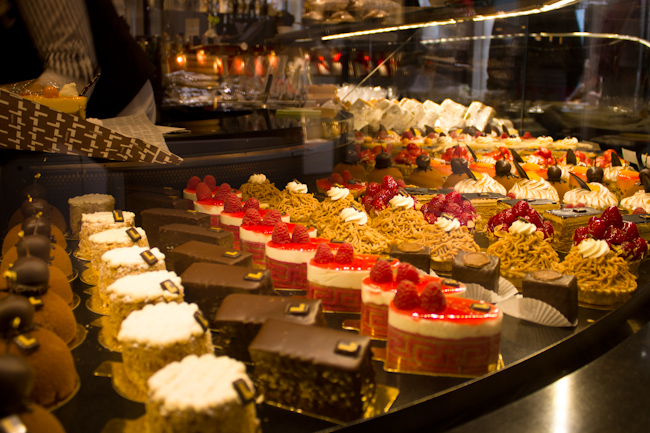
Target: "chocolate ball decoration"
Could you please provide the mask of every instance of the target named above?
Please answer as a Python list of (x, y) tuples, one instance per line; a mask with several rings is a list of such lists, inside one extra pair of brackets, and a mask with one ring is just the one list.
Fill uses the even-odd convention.
[(9, 354), (2, 354), (0, 357), (0, 390), (0, 419), (17, 413), (24, 412), (27, 408), (27, 396), (30, 394), (33, 387), (33, 378), (34, 374), (32, 368), (21, 358), (15, 355)]
[(20, 239), (16, 245), (17, 250), (17, 254), (19, 258), (28, 256), (29, 255), (37, 257), (46, 262), (52, 261), (51, 253), (53, 248), (49, 238), (43, 235), (26, 235)]
[(467, 162), (465, 159), (461, 158), (453, 158), (450, 162), (452, 173), (457, 174), (461, 174), (466, 173), (467, 166)]
[(41, 213), (43, 217), (48, 218), (51, 216), (51, 210), (50, 206), (48, 202), (41, 198), (33, 198), (30, 200), (26, 200), (21, 206), (21, 213), (25, 219), (26, 218), (37, 215), (37, 214)]
[(27, 235), (41, 235), (49, 237), (51, 233), (52, 228), (50, 220), (43, 217), (30, 216), (26, 218), (23, 222), (21, 227), (23, 232)]
[(376, 157), (375, 162), (375, 167), (378, 169), (382, 169), (390, 167), (392, 165), (392, 161), (389, 153), (384, 152), (380, 152)]
[(427, 170), (430, 166), (430, 156), (427, 154), (423, 153), (416, 158), (416, 164), (418, 168), (419, 169), (423, 170)]
[(356, 151), (351, 149), (347, 150), (344, 156), (343, 162), (347, 164), (353, 165), (358, 163), (358, 156)]
[(31, 329), (33, 325), (34, 308), (28, 299), (22, 296), (14, 295), (9, 295), (0, 301), (0, 338), (9, 339), (18, 334), (23, 333)]
[(49, 268), (46, 262), (39, 258), (34, 256), (28, 256), (17, 259), (10, 268), (10, 273), (8, 285), (13, 292), (19, 294), (27, 296), (37, 296), (45, 294), (48, 288), (49, 274)]
[(501, 176), (506, 176), (510, 174), (511, 172), (512, 167), (510, 163), (508, 161), (504, 160), (497, 160), (495, 164), (495, 169), (496, 175)]
[(591, 182), (602, 183), (603, 179), (604, 173), (603, 169), (599, 167), (590, 167), (587, 171), (586, 175), (587, 177), (587, 182)]
[(561, 181), (562, 174), (562, 170), (558, 167), (556, 166), (552, 166), (547, 169), (547, 173), (548, 179), (551, 182), (557, 182)]

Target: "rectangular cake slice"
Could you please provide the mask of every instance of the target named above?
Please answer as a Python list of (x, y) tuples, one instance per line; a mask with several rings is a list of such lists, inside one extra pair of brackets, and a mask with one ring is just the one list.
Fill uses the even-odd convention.
[(567, 252), (571, 249), (573, 242), (573, 236), (576, 228), (587, 225), (589, 220), (593, 216), (598, 216), (603, 212), (594, 208), (582, 207), (577, 207), (573, 208), (566, 208), (547, 211), (541, 214), (543, 218), (551, 222), (554, 232), (553, 240), (551, 245), (556, 251)]
[(150, 246), (159, 248), (160, 242), (160, 228), (166, 225), (176, 223), (186, 224), (208, 228), (210, 227), (210, 215), (187, 210), (163, 208), (152, 208), (141, 211), (142, 226), (147, 234)]
[(523, 296), (540, 300), (552, 306), (565, 316), (570, 323), (574, 323), (578, 318), (578, 289), (576, 276), (563, 274), (553, 270), (546, 269), (529, 273), (524, 279), (522, 285)]
[(214, 317), (225, 297), (231, 294), (240, 293), (268, 295), (275, 295), (269, 271), (255, 269), (239, 266), (233, 266), (203, 262), (191, 264), (181, 275), (182, 283), (185, 289), (185, 302), (196, 303), (206, 318)]
[(160, 249), (164, 254), (168, 254), (173, 249), (191, 240), (217, 245), (228, 248), (232, 248), (233, 237), (231, 233), (217, 227), (213, 227), (207, 228), (189, 224), (175, 223), (162, 226), (159, 229), (159, 237)]
[(145, 209), (160, 208), (187, 210), (191, 210), (193, 207), (193, 201), (179, 197), (162, 194), (156, 194), (141, 192), (126, 193), (126, 208), (136, 214), (136, 218), (135, 222), (137, 226), (142, 226), (141, 214)]
[(170, 252), (167, 264), (168, 269), (172, 270), (181, 275), (192, 263), (205, 262), (248, 267), (252, 267), (252, 255), (247, 252), (239, 251), (226, 247), (192, 240), (181, 245), (175, 248)]
[(541, 214), (548, 210), (553, 210), (560, 209), (560, 204), (556, 201), (548, 199), (511, 199), (502, 199), (498, 200), (497, 205), (497, 213), (498, 213), (506, 209), (512, 208), (516, 203), (522, 200), (527, 201), (530, 206)]
[(500, 273), (500, 258), (480, 252), (470, 252), (460, 251), (456, 256), (452, 266), (452, 278), (465, 283), (473, 283), (478, 284), (488, 290), (498, 293)]
[(263, 326), (249, 347), (249, 352), (254, 364), (253, 379), (257, 388), (264, 396), (266, 402), (300, 410), (346, 422), (361, 418), (374, 401), (376, 392), (375, 374), (372, 363), (369, 337), (329, 328), (300, 325), (280, 320), (270, 319)]

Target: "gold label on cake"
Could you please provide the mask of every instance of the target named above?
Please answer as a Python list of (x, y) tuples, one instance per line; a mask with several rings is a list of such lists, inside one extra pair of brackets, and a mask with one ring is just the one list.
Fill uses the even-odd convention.
[(465, 266), (478, 269), (482, 268), (490, 263), (490, 259), (486, 254), (482, 253), (478, 253), (474, 252), (475, 253), (468, 253), (463, 256), (462, 259)]
[(244, 280), (253, 281), (262, 281), (264, 277), (264, 273), (260, 271), (261, 272), (251, 273), (253, 272), (248, 273), (244, 276)]
[(287, 314), (294, 315), (298, 315), (300, 316), (308, 314), (309, 310), (309, 306), (308, 305), (304, 303), (299, 303), (301, 304), (290, 304), (288, 305), (286, 310)]
[(247, 405), (255, 400), (255, 394), (249, 387), (247, 382), (243, 379), (238, 379), (231, 384), (239, 396), (240, 401), (242, 405)]
[(194, 318), (199, 325), (200, 325), (204, 332), (206, 332), (209, 328), (209, 322), (205, 318), (201, 312), (202, 311), (196, 311), (194, 314)]
[(114, 222), (118, 223), (122, 223), (126, 220), (124, 218), (123, 211), (121, 210), (115, 210), (111, 213), (113, 214)]
[(134, 228), (129, 228), (126, 232), (129, 237), (134, 244), (140, 240), (141, 240), (141, 236), (139, 232)]
[(32, 337), (29, 333), (19, 335), (14, 338), (14, 343), (20, 348), (23, 353), (27, 355), (31, 353), (37, 349), (40, 345), (36, 338)]
[(230, 258), (232, 259), (240, 257), (242, 255), (241, 251), (238, 251), (230, 250), (223, 253), (223, 257)]
[(400, 244), (398, 247), (399, 250), (406, 253), (415, 253), (421, 251), (423, 248), (423, 246), (412, 242), (407, 242)]
[(473, 310), (481, 312), (488, 312), (492, 309), (491, 308), (490, 304), (484, 303), (472, 303), (470, 307)]
[(561, 278), (562, 274), (554, 270), (548, 269), (543, 270), (534, 271), (533, 273), (533, 277), (538, 280), (547, 281), (554, 281)]
[(223, 231), (223, 229), (219, 227), (210, 227), (210, 230), (217, 232), (218, 232), (218, 233)]
[(28, 430), (21, 420), (18, 415), (12, 415), (4, 418), (0, 419), (0, 432), (5, 433), (24, 433), (28, 432)]
[(442, 280), (442, 284), (449, 287), (460, 287), (460, 282), (459, 282), (456, 280), (448, 278)]
[(333, 243), (344, 243), (344, 240), (342, 239), (331, 239), (330, 242)]
[(443, 213), (442, 212), (441, 217), (447, 218), (445, 219), (453, 220), (454, 218), (454, 216), (448, 213)]
[[(187, 210), (187, 212), (195, 213), (198, 211), (194, 210)], [(174, 196), (173, 198), (175, 198)]]
[(180, 291), (178, 287), (172, 280), (168, 279), (160, 283), (162, 289), (176, 295), (180, 293)]
[(335, 350), (336, 353), (341, 354), (347, 356), (356, 357), (360, 351), (361, 347), (359, 343), (348, 341), (338, 341)]
[(158, 258), (150, 251), (152, 250), (145, 250), (147, 251), (143, 251), (140, 255), (146, 263), (150, 266), (152, 266), (158, 262)]
[(33, 306), (36, 311), (44, 306), (44, 303), (41, 297), (33, 296), (31, 296), (28, 298), (31, 305)]

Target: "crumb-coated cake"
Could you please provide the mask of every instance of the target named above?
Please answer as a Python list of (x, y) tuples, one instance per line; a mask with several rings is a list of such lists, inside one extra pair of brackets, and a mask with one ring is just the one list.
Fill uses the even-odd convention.
[(471, 283), (478, 284), (487, 290), (498, 293), (500, 274), (500, 258), (481, 252), (469, 252), (461, 251), (456, 256), (452, 265), (452, 270), (451, 277), (464, 283)]
[(232, 248), (233, 238), (233, 234), (218, 227), (212, 227), (208, 228), (189, 224), (174, 223), (159, 227), (159, 248), (162, 253), (166, 255), (175, 248), (189, 241), (198, 241), (212, 244), (228, 248)]
[(178, 274), (182, 274), (191, 264), (198, 262), (205, 262), (248, 267), (252, 267), (253, 264), (252, 255), (247, 252), (235, 250), (231, 248), (198, 241), (191, 240), (173, 249), (167, 257), (166, 255), (167, 268), (172, 270)]
[(33, 322), (34, 308), (28, 300), (20, 295), (0, 300), (0, 353), (15, 355), (25, 360), (34, 370), (34, 386), (30, 394), (30, 400), (39, 405), (49, 408), (59, 405), (75, 393), (79, 385), (79, 380), (73, 358), (69, 349), (65, 342), (52, 332), (42, 327), (35, 327)]
[(149, 247), (148, 239), (145, 230), (139, 227), (122, 227), (120, 228), (110, 229), (93, 234), (88, 239), (90, 247), (90, 256), (91, 268), (96, 272), (101, 266), (102, 255), (108, 251), (117, 248), (122, 248), (135, 246), (142, 247)]
[(249, 347), (249, 351), (254, 364), (253, 379), (258, 391), (264, 395), (265, 402), (292, 408), (345, 422), (361, 418), (367, 409), (371, 408), (376, 397), (376, 385), (370, 346), (370, 338), (343, 331), (321, 327), (301, 325), (284, 321), (271, 319), (265, 323)]
[(19, 357), (11, 354), (0, 354), (0, 388), (2, 392), (0, 396), (0, 424), (4, 431), (15, 432), (44, 433), (65, 433), (64, 428), (55, 416), (41, 406), (30, 402), (29, 395), (32, 389), (34, 372), (27, 362)]
[(131, 312), (122, 323), (117, 338), (122, 348), (122, 356), (126, 377), (141, 390), (147, 390), (147, 380), (157, 371), (169, 363), (182, 360), (186, 356), (193, 354), (200, 355), (213, 352), (211, 336), (207, 321), (199, 310), (196, 304), (184, 303), (160, 303), (152, 305), (146, 305), (143, 309)]
[(86, 194), (79, 196), (73, 197), (68, 200), (69, 208), (71, 234), (75, 237), (79, 235), (81, 224), (82, 214), (85, 214), (97, 212), (110, 212), (114, 210), (115, 203), (115, 199), (112, 195), (104, 194)]
[(197, 262), (193, 264), (180, 275), (185, 291), (185, 301), (197, 304), (205, 316), (209, 318), (214, 317), (224, 298), (231, 294), (239, 293), (269, 295), (275, 294), (269, 271), (243, 267), (218, 264)]
[(386, 370), (422, 374), (433, 374), (461, 376), (477, 376), (496, 370), (498, 364), (502, 323), (502, 312), (494, 305), (469, 299), (444, 296), (440, 288), (429, 284), (419, 295), (413, 284), (405, 284), (399, 288), (389, 307), (388, 316), (388, 331), (385, 366)]
[(141, 310), (145, 305), (161, 303), (183, 302), (184, 289), (180, 278), (176, 273), (164, 270), (159, 270), (140, 274), (128, 275), (118, 279), (106, 288), (106, 293), (110, 301), (108, 314), (103, 323), (102, 332), (105, 338), (115, 341), (122, 322), (132, 311)]
[(98, 212), (87, 214), (82, 214), (81, 221), (81, 226), (79, 236), (79, 256), (88, 259), (90, 258), (91, 249), (89, 239), (90, 236), (96, 233), (112, 229), (125, 228), (134, 227), (135, 214), (132, 212), (117, 210), (110, 212)]
[(178, 209), (158, 208), (152, 208), (141, 211), (142, 227), (147, 234), (150, 246), (160, 248), (160, 228), (165, 225), (177, 223), (182, 224), (187, 224), (206, 228), (210, 228), (210, 216), (199, 212)]
[(168, 433), (173, 432), (202, 433), (260, 433), (260, 424), (256, 414), (256, 393), (252, 382), (246, 372), (246, 366), (242, 363), (227, 357), (215, 357), (212, 353), (199, 356), (190, 355), (177, 362), (172, 362), (154, 374), (148, 381), (149, 392), (145, 407), (146, 411), (145, 417), (149, 433)]
[(246, 362), (252, 362), (247, 348), (259, 331), (262, 325), (269, 319), (283, 320), (304, 325), (319, 326), (326, 326), (321, 302), (319, 300), (303, 299), (275, 296), (243, 294), (233, 294), (226, 297), (211, 322), (211, 329), (216, 330), (214, 343), (222, 354)]
[(529, 298), (537, 299), (550, 305), (560, 312), (570, 323), (574, 323), (578, 318), (578, 289), (576, 277), (572, 275), (562, 274), (554, 270), (548, 269), (530, 272), (523, 280), (522, 289), (523, 296)]

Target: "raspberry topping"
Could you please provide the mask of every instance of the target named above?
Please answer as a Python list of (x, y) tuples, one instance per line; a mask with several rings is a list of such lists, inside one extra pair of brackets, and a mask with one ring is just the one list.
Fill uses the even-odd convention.
[(420, 299), (417, 290), (416, 286), (411, 281), (406, 280), (399, 282), (397, 289), (393, 302), (398, 309), (405, 310), (413, 309), (418, 307), (420, 303)]
[(287, 224), (283, 222), (278, 222), (275, 226), (273, 230), (272, 237), (272, 241), (276, 243), (283, 244), (291, 243), (291, 236), (289, 232)]
[(632, 214), (644, 214), (646, 213), (644, 209), (640, 207), (638, 207), (633, 210)]
[[(319, 242), (314, 259), (315, 263), (329, 263), (334, 261), (334, 256), (331, 250), (328, 245), (324, 242), (320, 243)], [(295, 229), (294, 232), (295, 234)]]
[(251, 197), (247, 200), (246, 200), (243, 206), (245, 210), (250, 208), (257, 209), (259, 210), (260, 206), (258, 199), (254, 198), (256, 197)]
[(334, 184), (336, 184), (343, 185), (344, 181), (344, 180), (340, 173), (332, 173), (332, 174), (330, 177), (330, 181)]
[(292, 236), (292, 243), (305, 244), (310, 242), (310, 238), (306, 227), (302, 225), (295, 225)]
[(601, 218), (607, 227), (612, 226), (619, 229), (623, 229), (623, 220), (621, 214), (616, 206), (611, 206), (603, 211)]
[(351, 244), (346, 242), (341, 245), (338, 250), (335, 257), (335, 262), (343, 264), (348, 263), (352, 263), (354, 260), (354, 253), (353, 248)]
[(215, 199), (221, 200), (225, 200), (225, 198), (230, 192), (231, 194), (231, 188), (229, 184), (227, 183), (222, 183), (215, 194)]
[(246, 209), (244, 217), (242, 221), (242, 226), (246, 226), (259, 225), (263, 222), (259, 213), (260, 212), (255, 209)]
[(377, 260), (377, 261), (371, 270), (369, 276), (371, 280), (376, 283), (387, 283), (393, 281), (393, 275), (391, 267), (388, 261), (384, 260)]
[(212, 198), (212, 194), (210, 189), (208, 185), (202, 182), (201, 181), (198, 185), (197, 183), (196, 190), (197, 200), (205, 200), (210, 199)]
[(347, 183), (351, 178), (352, 180), (352, 176), (349, 170), (343, 170), (341, 173), (341, 174), (343, 181)]
[(424, 289), (420, 297), (420, 306), (429, 312), (436, 313), (442, 312), (446, 307), (447, 302), (440, 283), (441, 282), (435, 281), (427, 284)]
[(203, 182), (207, 184), (210, 187), (211, 191), (215, 189), (216, 189), (216, 182), (215, 178), (211, 175), (207, 175), (203, 178)]
[(419, 282), (419, 274), (417, 269), (412, 264), (408, 263), (400, 263), (397, 270), (396, 281), (408, 280), (416, 284), (420, 283)]
[(274, 226), (278, 223), (282, 221), (280, 212), (274, 209), (270, 209), (266, 214), (262, 220), (262, 225)]
[(197, 185), (201, 182), (201, 179), (195, 175), (188, 180), (186, 188), (192, 190), (196, 189)]
[(239, 199), (234, 193), (230, 193), (225, 197), (224, 212), (229, 213), (233, 213), (242, 212), (243, 208)]

